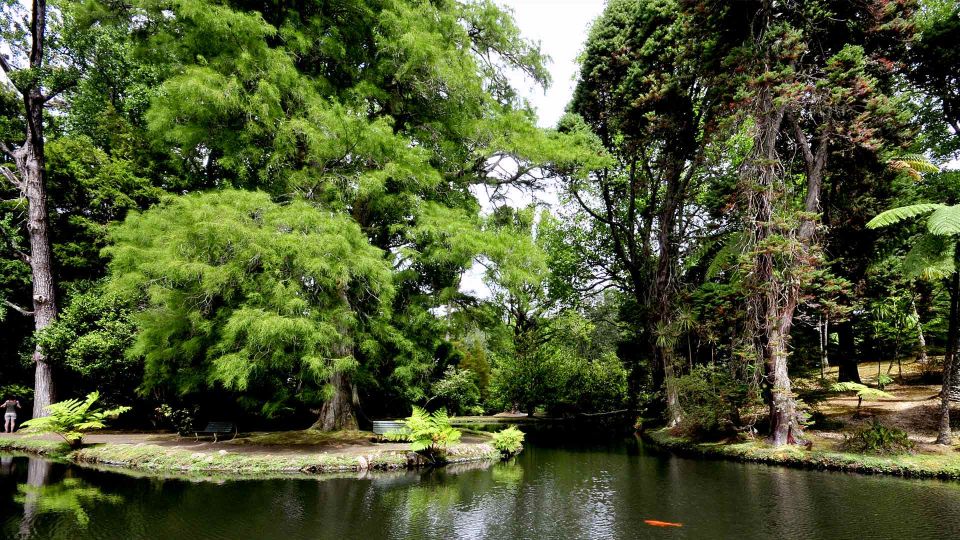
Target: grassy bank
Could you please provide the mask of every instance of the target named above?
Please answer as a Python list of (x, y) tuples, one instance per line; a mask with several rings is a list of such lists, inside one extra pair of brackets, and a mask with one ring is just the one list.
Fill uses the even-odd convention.
[(681, 455), (716, 458), (808, 469), (830, 470), (871, 474), (887, 474), (905, 477), (955, 479), (960, 479), (960, 454), (953, 452), (941, 454), (929, 454), (919, 453), (888, 456), (879, 456), (849, 453), (830, 448), (825, 441), (817, 441), (811, 451), (795, 446), (774, 448), (759, 440), (740, 442), (696, 442), (672, 435), (667, 429), (643, 432), (644, 440)]
[[(364, 448), (362, 452), (355, 450), (318, 452), (305, 448), (291, 450), (287, 447), (281, 451), (245, 452), (233, 446), (206, 447), (200, 450), (144, 443), (132, 444), (100, 443), (72, 451), (64, 444), (53, 441), (20, 437), (0, 437), (0, 451), (13, 451), (40, 455), (53, 459), (91, 465), (103, 465), (159, 473), (210, 473), (258, 476), (280, 474), (315, 474), (339, 472), (358, 472), (370, 470), (395, 470), (433, 465), (420, 455), (406, 450), (381, 450), (374, 447)], [(487, 443), (465, 443), (453, 446), (448, 451), (447, 463), (460, 463), (499, 460), (501, 454)]]

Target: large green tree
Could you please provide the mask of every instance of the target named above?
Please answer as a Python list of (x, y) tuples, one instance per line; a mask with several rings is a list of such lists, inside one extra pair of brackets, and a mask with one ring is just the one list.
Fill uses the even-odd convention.
[(140, 331), (130, 353), (146, 359), (146, 388), (168, 384), (182, 393), (198, 392), (210, 387), (219, 387), (239, 393), (241, 402), (268, 416), (297, 405), (321, 407), (316, 427), (326, 430), (356, 428), (354, 373), (362, 369), (362, 358), (376, 355), (378, 326), (386, 323), (393, 289), (391, 268), (380, 250), (370, 245), (358, 226), (348, 217), (323, 211), (301, 201), (279, 205), (260, 192), (227, 190), (172, 199), (147, 212), (131, 216), (112, 232), (113, 245), (106, 251), (111, 257), (112, 288), (142, 306), (134, 318)]

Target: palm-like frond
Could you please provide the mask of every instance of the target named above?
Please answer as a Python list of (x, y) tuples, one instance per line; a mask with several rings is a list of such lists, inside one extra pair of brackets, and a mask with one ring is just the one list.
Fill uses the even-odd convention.
[(953, 205), (951, 206), (944, 206), (934, 211), (928, 219), (927, 226), (929, 232), (936, 235), (947, 236), (952, 236), (960, 234), (960, 205)]
[(23, 423), (26, 432), (35, 435), (45, 433), (56, 433), (71, 445), (79, 445), (85, 432), (105, 427), (105, 421), (128, 411), (131, 407), (119, 407), (109, 410), (92, 409), (99, 397), (99, 392), (92, 392), (82, 401), (78, 399), (71, 399), (55, 403), (46, 407), (47, 416), (35, 418)]
[(908, 219), (933, 212), (946, 206), (946, 205), (938, 203), (921, 203), (891, 209), (883, 212), (877, 215), (866, 224), (867, 228), (873, 229), (888, 226), (899, 222)]
[(907, 154), (888, 160), (888, 166), (892, 169), (905, 173), (917, 180), (921, 179), (923, 173), (934, 173), (939, 172), (939, 168), (928, 160), (925, 156), (918, 154)]
[(903, 269), (905, 274), (909, 279), (918, 277), (929, 280), (941, 279), (952, 275), (956, 269), (954, 256), (956, 243), (947, 237), (930, 234), (925, 234), (918, 238), (911, 249), (903, 259)]

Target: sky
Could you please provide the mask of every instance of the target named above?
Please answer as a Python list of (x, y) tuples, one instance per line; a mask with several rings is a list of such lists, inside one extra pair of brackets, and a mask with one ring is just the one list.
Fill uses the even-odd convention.
[[(538, 114), (538, 124), (542, 127), (555, 127), (572, 96), (577, 70), (576, 58), (580, 54), (592, 21), (601, 14), (605, 4), (604, 0), (495, 0), (497, 4), (512, 11), (517, 25), (526, 39), (540, 43), (542, 52), (551, 58), (548, 67), (551, 77), (551, 85), (545, 90), (519, 75), (512, 77), (511, 81), (520, 94), (532, 103)], [(483, 282), (483, 266), (476, 264), (462, 277), (460, 291), (484, 298), (490, 297), (490, 291)], [(530, 194), (520, 193), (510, 196), (510, 205), (523, 206), (530, 201)], [(557, 195), (548, 189), (537, 195), (538, 200), (548, 203), (555, 202)], [(489, 206), (481, 193), (476, 193), (485, 207)]]
[(548, 67), (553, 82), (546, 92), (539, 88), (531, 87), (530, 83), (519, 77), (513, 81), (518, 90), (536, 107), (540, 126), (545, 127), (555, 127), (572, 95), (577, 69), (576, 59), (581, 51), (592, 21), (602, 13), (605, 4), (604, 0), (495, 0), (497, 4), (512, 10), (517, 24), (525, 38), (541, 44), (542, 51), (552, 59)]

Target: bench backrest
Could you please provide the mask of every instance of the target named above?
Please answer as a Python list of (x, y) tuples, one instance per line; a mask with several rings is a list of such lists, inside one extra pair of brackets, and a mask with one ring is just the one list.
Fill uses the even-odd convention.
[(235, 424), (231, 422), (209, 422), (203, 431), (207, 433), (229, 433), (235, 431)]

